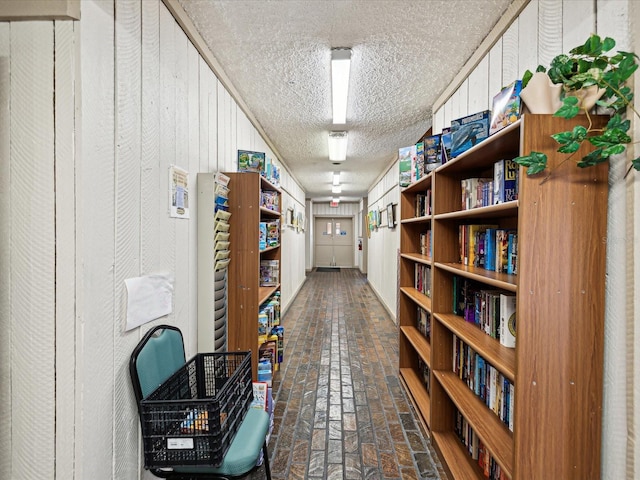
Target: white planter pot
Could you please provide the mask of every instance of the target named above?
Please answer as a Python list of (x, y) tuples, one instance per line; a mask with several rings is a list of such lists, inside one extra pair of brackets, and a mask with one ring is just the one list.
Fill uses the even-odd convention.
[(553, 84), (545, 72), (535, 72), (525, 88), (521, 90), (520, 97), (532, 114), (553, 114), (562, 106), (561, 95), (562, 89), (562, 85), (558, 84)]

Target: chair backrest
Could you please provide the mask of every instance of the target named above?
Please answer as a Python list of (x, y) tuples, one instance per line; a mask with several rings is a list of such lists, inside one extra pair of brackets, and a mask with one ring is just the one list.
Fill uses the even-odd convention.
[(150, 330), (138, 344), (131, 355), (129, 369), (137, 403), (150, 394), (176, 371), (185, 364), (186, 360), (185, 356), (183, 338), (180, 330), (176, 327), (165, 325), (159, 325)]

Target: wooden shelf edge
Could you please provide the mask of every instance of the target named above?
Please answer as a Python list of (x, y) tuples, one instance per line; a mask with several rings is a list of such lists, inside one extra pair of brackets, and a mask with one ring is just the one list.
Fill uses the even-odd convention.
[(274, 286), (263, 287), (259, 287), (258, 304), (259, 305), (263, 304), (264, 302), (268, 300), (271, 295), (276, 292), (280, 288), (280, 284)]
[(402, 253), (400, 257), (404, 258), (420, 263), (430, 265), (432, 264), (432, 261), (431, 257), (417, 253)]
[(432, 219), (432, 215), (424, 215), (426, 216), (414, 217), (413, 217), (401, 220), (402, 225), (403, 224), (420, 223), (427, 223), (431, 221)]
[(434, 220), (440, 220), (464, 218), (482, 217), (497, 216), (495, 217), (514, 216), (517, 214), (518, 206), (518, 200), (515, 200), (499, 204), (480, 207), (476, 208), (436, 214), (433, 217)]
[(494, 339), (472, 324), (453, 314), (434, 313), (433, 317), (470, 346), (487, 361), (513, 383), (515, 383), (515, 371), (516, 367), (515, 354), (515, 349), (509, 348), (500, 344), (498, 340)]
[(456, 480), (477, 480), (485, 478), (483, 474), (470, 456), (464, 449), (460, 441), (454, 433), (450, 432), (432, 432), (432, 435), (436, 449), (444, 461), (445, 467), (452, 478)]
[(432, 312), (432, 307), (431, 298), (420, 292), (413, 287), (401, 287), (400, 291), (411, 299), (415, 303), (430, 313)]
[(517, 293), (517, 276), (494, 272), (482, 268), (470, 266), (466, 266), (459, 263), (439, 262), (434, 262), (434, 267), (439, 268), (458, 275), (467, 278), (498, 288)]
[(404, 385), (415, 408), (419, 412), (421, 419), (426, 423), (426, 430), (429, 431), (431, 422), (431, 404), (430, 397), (421, 379), (413, 369), (409, 368), (400, 368), (400, 377)]
[(447, 393), (460, 412), (467, 420), (480, 439), (487, 447), (494, 458), (509, 477), (513, 477), (514, 453), (514, 443), (512, 434), (497, 416), (487, 408), (481, 400), (452, 372), (433, 370), (434, 376)]
[(280, 244), (277, 245), (268, 247), (264, 249), (259, 251), (260, 254), (273, 250), (280, 248)]
[(428, 341), (416, 327), (410, 326), (401, 326), (400, 330), (411, 344), (415, 351), (426, 364), (431, 368), (431, 346)]
[(280, 217), (282, 212), (270, 209), (269, 209), (263, 206), (260, 206), (260, 210), (261, 214), (267, 215), (275, 217)]
[(426, 189), (430, 186), (432, 177), (434, 173), (430, 172), (425, 176), (409, 185), (403, 188), (402, 192), (406, 192), (407, 193), (421, 190)]

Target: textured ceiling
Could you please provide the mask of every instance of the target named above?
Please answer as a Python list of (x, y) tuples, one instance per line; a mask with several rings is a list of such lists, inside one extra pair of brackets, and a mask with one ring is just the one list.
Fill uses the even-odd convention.
[[(414, 1), (392, 0), (180, 0), (181, 4), (243, 100), (309, 198), (324, 202), (331, 197), (331, 171), (341, 171), (342, 201), (356, 200), (365, 195), (373, 183), (396, 158), (398, 148), (415, 143), (431, 126), (432, 105), (504, 13), (512, 0), (428, 0)], [(353, 50), (346, 126), (333, 126), (331, 115), (330, 52), (331, 47), (349, 47)], [(330, 130), (348, 130), (349, 141), (346, 161), (337, 166), (328, 160), (327, 136)]]

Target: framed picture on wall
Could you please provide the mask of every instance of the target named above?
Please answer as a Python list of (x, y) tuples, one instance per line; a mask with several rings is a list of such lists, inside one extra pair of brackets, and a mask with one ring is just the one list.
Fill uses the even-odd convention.
[(387, 205), (387, 216), (388, 228), (395, 228), (395, 224), (396, 224), (395, 220), (394, 211), (394, 205), (395, 204), (391, 203)]

